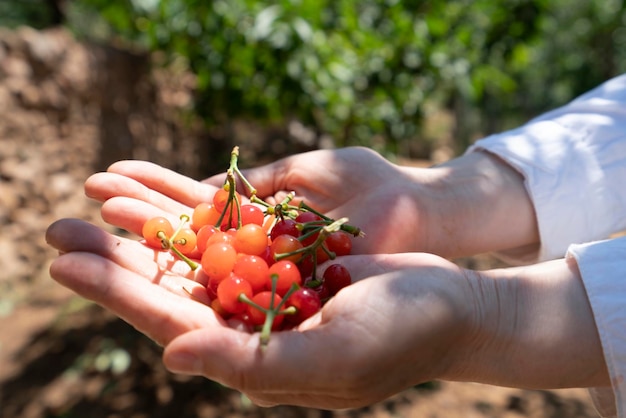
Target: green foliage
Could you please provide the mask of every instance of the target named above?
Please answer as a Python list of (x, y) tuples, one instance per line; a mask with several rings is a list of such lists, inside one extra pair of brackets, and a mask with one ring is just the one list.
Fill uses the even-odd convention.
[[(608, 78), (626, 70), (626, 2), (622, 0), (368, 0), (298, 0), (292, 1), (230, 0), (84, 0), (73, 5), (74, 16), (69, 25), (84, 35), (93, 36), (94, 28), (108, 27), (99, 36), (124, 38), (154, 50), (163, 50), (170, 59), (184, 60), (198, 78), (197, 112), (211, 124), (222, 124), (239, 117), (281, 123), (295, 117), (320, 133), (330, 134), (338, 145), (362, 144), (390, 153), (409, 152), (420, 130), (430, 102), (455, 110), (459, 124), (456, 135), (466, 142), (476, 129), (482, 134), (501, 129), (559, 105)], [(477, 126), (463, 121), (478, 113), (487, 122)]]
[(18, 26), (26, 24), (35, 28), (43, 28), (55, 25), (60, 24), (62, 20), (62, 14), (57, 0), (0, 0), (0, 27), (5, 27), (14, 28)]

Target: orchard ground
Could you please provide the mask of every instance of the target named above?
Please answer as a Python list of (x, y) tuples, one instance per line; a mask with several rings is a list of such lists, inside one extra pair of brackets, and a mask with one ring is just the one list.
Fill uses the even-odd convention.
[[(123, 233), (100, 221), (98, 205), (84, 197), (82, 184), (88, 176), (116, 158), (145, 158), (176, 169), (185, 168), (193, 176), (192, 144), (175, 138), (194, 138), (195, 128), (178, 126), (169, 109), (185, 107), (189, 100), (186, 78), (133, 73), (142, 57), (93, 45), (78, 44), (64, 31), (37, 32), (27, 29), (0, 32), (0, 394), (0, 417), (12, 418), (77, 417), (131, 417), (135, 418), (186, 417), (227, 418), (255, 417), (464, 418), (500, 417), (507, 418), (572, 418), (597, 417), (585, 389), (539, 391), (503, 388), (471, 383), (432, 382), (410, 389), (371, 407), (347, 411), (326, 411), (285, 406), (265, 409), (252, 405), (244, 396), (205, 379), (172, 375), (161, 366), (161, 349), (125, 323), (104, 310), (76, 296), (49, 279), (48, 266), (56, 253), (44, 243), (44, 231), (51, 222), (62, 217), (76, 217), (95, 223), (112, 232)], [(496, 262), (487, 256), (457, 261), (473, 268), (488, 268)], [(137, 94), (128, 94), (129, 82), (136, 89), (145, 89)], [(255, 141), (243, 129), (242, 141)], [(152, 103), (148, 111), (141, 104)]]

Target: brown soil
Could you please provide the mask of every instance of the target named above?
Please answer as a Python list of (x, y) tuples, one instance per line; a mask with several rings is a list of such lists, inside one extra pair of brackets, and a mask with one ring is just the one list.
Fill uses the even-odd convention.
[[(166, 371), (160, 363), (161, 349), (122, 321), (102, 309), (73, 295), (50, 279), (47, 266), (56, 254), (44, 244), (44, 231), (51, 222), (61, 217), (79, 217), (116, 232), (100, 220), (97, 204), (83, 197), (82, 182), (92, 173), (121, 158), (145, 158), (195, 176), (198, 163), (186, 156), (193, 155), (193, 142), (173, 139), (195, 135), (189, 126), (183, 128), (170, 116), (189, 104), (189, 77), (181, 73), (168, 78), (139, 71), (146, 58), (127, 51), (77, 43), (64, 31), (39, 32), (23, 29), (14, 32), (0, 31), (0, 267), (0, 418), (84, 417), (205, 417), (209, 418), (270, 417), (445, 417), (568, 418), (597, 417), (585, 390), (534, 391), (465, 383), (435, 382), (407, 390), (386, 401), (362, 409), (346, 411), (325, 411), (293, 407), (257, 408), (239, 394), (205, 379), (176, 376)], [(479, 268), (489, 266), (490, 258), (462, 260)], [(292, 148), (282, 147), (284, 153)]]

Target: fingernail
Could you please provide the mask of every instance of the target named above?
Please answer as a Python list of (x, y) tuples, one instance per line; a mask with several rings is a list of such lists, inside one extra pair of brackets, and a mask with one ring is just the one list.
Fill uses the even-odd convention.
[(167, 366), (171, 371), (179, 373), (190, 374), (200, 374), (202, 370), (202, 363), (200, 359), (196, 356), (190, 353), (185, 353), (183, 352), (170, 355), (167, 360)]

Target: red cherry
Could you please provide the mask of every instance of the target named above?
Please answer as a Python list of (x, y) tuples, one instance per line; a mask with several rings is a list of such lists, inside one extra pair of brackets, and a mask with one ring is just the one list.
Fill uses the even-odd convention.
[(248, 305), (245, 303), (239, 300), (240, 294), (245, 294), (248, 298), (252, 298), (253, 294), (251, 285), (244, 279), (234, 276), (230, 276), (220, 282), (217, 288), (217, 295), (220, 305), (226, 312), (234, 314), (246, 311)]
[(324, 282), (320, 284), (313, 286), (313, 280), (309, 278), (305, 281), (304, 286), (305, 287), (310, 289), (317, 293), (319, 297), (323, 304), (329, 297), (330, 299), (331, 295), (327, 287)]
[(327, 288), (331, 296), (333, 296), (343, 288), (351, 284), (352, 282), (351, 276), (347, 268), (340, 264), (332, 264), (326, 268), (323, 274), (323, 280), (324, 284)]
[(271, 279), (273, 275), (277, 275), (276, 286), (276, 293), (281, 296), (284, 296), (293, 284), (300, 285), (302, 284), (302, 278), (296, 264), (288, 260), (282, 260), (275, 263), (269, 268), (268, 289), (271, 289), (272, 279)]
[(263, 225), (264, 219), (264, 214), (262, 210), (258, 207), (254, 205), (250, 204), (245, 204), (240, 206), (241, 214), (242, 225), (246, 225), (251, 223), (259, 225)]
[[(253, 296), (252, 301), (261, 307), (269, 310), (272, 303), (274, 310), (280, 303), (282, 299), (278, 294), (274, 294), (273, 305), (272, 302), (272, 291), (262, 291)], [(266, 313), (251, 305), (247, 305), (247, 312), (253, 325), (263, 325), (266, 319)], [(272, 329), (278, 329), (285, 317), (283, 314), (274, 316)]]
[(290, 323), (295, 324), (299, 324), (319, 311), (321, 307), (321, 300), (319, 294), (312, 289), (304, 287), (295, 291), (289, 298), (286, 303), (286, 305), (295, 307), (297, 310), (296, 314), (288, 317)]
[(299, 213), (295, 220), (296, 222), (301, 223), (306, 223), (318, 221), (322, 220), (322, 218), (318, 215), (312, 212), (303, 212)]
[[(270, 253), (271, 257), (275, 259), (276, 254), (284, 254), (291, 253), (302, 248), (303, 244), (296, 238), (290, 235), (280, 235), (273, 240), (270, 246)], [(288, 260), (296, 262), (302, 258), (302, 254), (295, 254), (284, 258), (281, 260)]]
[(288, 235), (298, 238), (300, 235), (300, 231), (297, 226), (299, 224), (294, 220), (289, 218), (285, 218), (285, 219), (278, 221), (273, 227), (271, 231), (270, 236), (272, 240), (276, 239), (279, 235)]
[(352, 245), (352, 240), (348, 234), (341, 231), (337, 231), (332, 233), (326, 238), (325, 243), (329, 251), (334, 252), (338, 256), (348, 255), (351, 253)]

